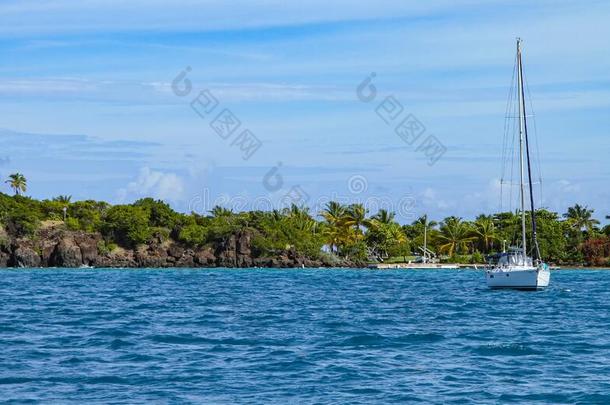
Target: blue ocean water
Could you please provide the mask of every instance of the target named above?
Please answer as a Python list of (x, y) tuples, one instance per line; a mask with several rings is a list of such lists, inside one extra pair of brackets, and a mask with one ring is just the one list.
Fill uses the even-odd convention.
[(0, 273), (0, 400), (67, 403), (140, 403), (145, 401), (179, 403), (389, 403), (393, 402), (472, 403), (610, 403), (610, 271), (555, 270), (549, 289), (537, 292), (487, 290), (482, 271), (396, 270), (216, 269), (212, 270), (2, 269)]

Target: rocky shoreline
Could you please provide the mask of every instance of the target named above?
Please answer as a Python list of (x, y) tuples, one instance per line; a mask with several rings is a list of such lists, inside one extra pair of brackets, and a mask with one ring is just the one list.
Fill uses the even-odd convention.
[(311, 258), (305, 257), (290, 249), (280, 252), (274, 256), (258, 256), (253, 253), (251, 243), (252, 235), (247, 232), (240, 232), (213, 246), (199, 247), (191, 247), (172, 240), (156, 240), (132, 249), (118, 247), (110, 251), (103, 250), (104, 242), (101, 234), (67, 230), (57, 227), (39, 230), (32, 238), (13, 238), (0, 229), (0, 267), (66, 267), (70, 268), (87, 267), (136, 268), (158, 268), (181, 267), (204, 268), (225, 267), (232, 268), (265, 267), (290, 268), (303, 267), (360, 267), (364, 264), (345, 260), (339, 260), (334, 257)]

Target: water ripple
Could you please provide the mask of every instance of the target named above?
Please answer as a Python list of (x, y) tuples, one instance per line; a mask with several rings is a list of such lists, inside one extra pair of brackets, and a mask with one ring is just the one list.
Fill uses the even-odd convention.
[(198, 270), (45, 269), (29, 270), (1, 269), (0, 294), (0, 391), (3, 400), (21, 402), (82, 403), (189, 402), (204, 403), (408, 403), (610, 403), (610, 317), (610, 271), (554, 271), (551, 288), (541, 292), (491, 291), (486, 288), (481, 271), (418, 271), (230, 269)]

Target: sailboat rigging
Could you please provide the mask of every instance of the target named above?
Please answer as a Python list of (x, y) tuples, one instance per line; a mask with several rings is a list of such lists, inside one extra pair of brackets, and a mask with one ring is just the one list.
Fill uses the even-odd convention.
[[(521, 236), (521, 248), (513, 248), (508, 252), (503, 252), (496, 267), (486, 272), (487, 283), (489, 287), (494, 288), (538, 289), (548, 286), (550, 279), (549, 266), (542, 261), (537, 238), (537, 230), (534, 200), (529, 141), (526, 109), (522, 55), (522, 40), (517, 37), (517, 79), (519, 131), (519, 165), (520, 177), (519, 188), (520, 192)], [(526, 225), (525, 182), (525, 171), (527, 169), (530, 212), (532, 229), (532, 258), (528, 257)]]

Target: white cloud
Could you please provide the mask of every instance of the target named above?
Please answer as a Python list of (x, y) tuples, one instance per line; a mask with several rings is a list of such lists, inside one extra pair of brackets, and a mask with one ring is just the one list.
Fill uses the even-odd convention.
[(182, 201), (185, 187), (183, 179), (173, 173), (166, 173), (159, 171), (152, 170), (147, 167), (141, 168), (137, 179), (118, 191), (118, 201), (125, 202), (134, 199), (146, 197), (151, 197), (168, 201), (173, 202)]
[(447, 201), (439, 197), (437, 191), (429, 187), (421, 193), (418, 199), (421, 203), (423, 209), (425, 210), (426, 208), (436, 210), (443, 211), (450, 208), (450, 207), (454, 206), (454, 203), (450, 201)]
[(564, 179), (563, 179), (556, 182), (556, 186), (558, 190), (559, 191), (563, 193), (569, 193), (578, 192), (580, 191), (580, 187), (579, 185)]

